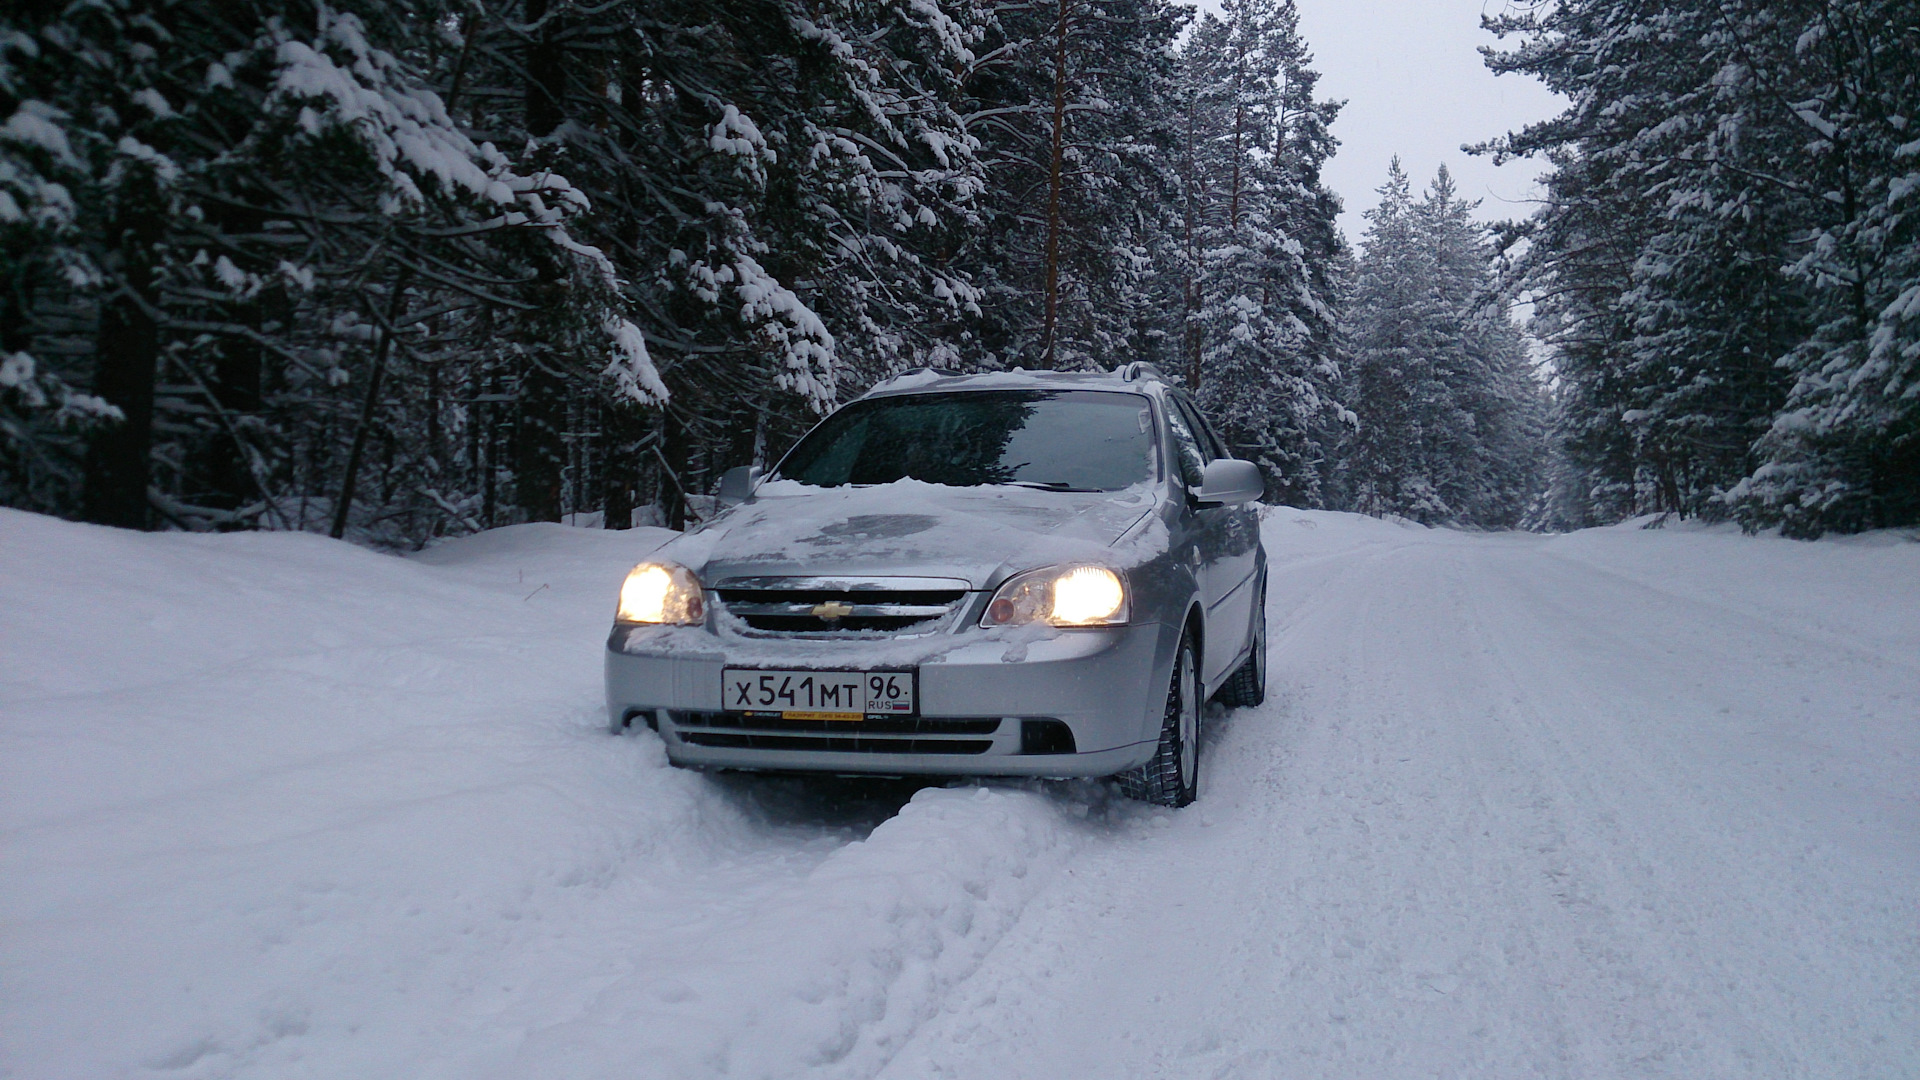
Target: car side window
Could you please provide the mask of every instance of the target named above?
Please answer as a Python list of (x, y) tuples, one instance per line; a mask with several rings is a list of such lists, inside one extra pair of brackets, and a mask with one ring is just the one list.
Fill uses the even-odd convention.
[(1196, 405), (1195, 412), (1202, 430), (1213, 447), (1216, 458), (1230, 458), (1234, 456), (1225, 442), (1204, 414), (1200, 412)]
[(1191, 400), (1182, 396), (1173, 399), (1188, 421), (1189, 427), (1208, 462), (1230, 456), (1225, 451), (1223, 446), (1198, 408)]
[(1176, 399), (1169, 397), (1165, 399), (1168, 423), (1174, 438), (1175, 452), (1181, 477), (1188, 488), (1198, 488), (1202, 482), (1203, 472), (1207, 457), (1184, 411)]

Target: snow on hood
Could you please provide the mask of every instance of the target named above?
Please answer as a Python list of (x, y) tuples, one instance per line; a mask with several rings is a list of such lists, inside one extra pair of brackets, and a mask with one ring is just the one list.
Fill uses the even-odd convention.
[[(777, 479), (762, 485), (755, 498), (661, 548), (659, 555), (690, 567), (709, 582), (740, 575), (873, 575), (965, 578), (974, 588), (985, 588), (1004, 573), (1079, 558), (1132, 566), (1155, 553), (1151, 535), (1127, 536), (1155, 506), (1152, 488), (1144, 483), (1120, 492), (1056, 492), (1009, 486), (953, 487), (908, 480), (879, 485), (820, 488)], [(1160, 545), (1164, 549), (1164, 533), (1149, 529)]]

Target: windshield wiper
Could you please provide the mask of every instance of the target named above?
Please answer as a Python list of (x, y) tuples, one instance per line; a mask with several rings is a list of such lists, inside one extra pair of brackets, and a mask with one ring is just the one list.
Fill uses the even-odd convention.
[(1060, 492), (1090, 492), (1098, 489), (1078, 488), (1062, 481), (1007, 480), (1002, 483), (1011, 486), (1016, 486), (1040, 490)]

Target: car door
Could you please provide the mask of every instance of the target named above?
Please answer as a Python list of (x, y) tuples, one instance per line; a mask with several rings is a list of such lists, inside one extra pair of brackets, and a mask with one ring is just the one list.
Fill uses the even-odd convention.
[(1231, 554), (1237, 508), (1224, 506), (1196, 506), (1190, 496), (1199, 490), (1205, 464), (1219, 455), (1192, 404), (1179, 394), (1169, 394), (1167, 415), (1180, 476), (1190, 495), (1182, 520), (1187, 524), (1184, 555), (1196, 576), (1206, 613), (1206, 642), (1201, 665), (1203, 681), (1210, 687), (1226, 674), (1228, 666), (1245, 647), (1248, 608), (1243, 607), (1237, 624), (1232, 615), (1237, 569)]
[[(1230, 666), (1232, 657), (1242, 654), (1250, 641), (1255, 606), (1260, 600), (1260, 519), (1257, 502), (1227, 507), (1218, 560), (1213, 571), (1223, 582), (1224, 591), (1217, 613), (1218, 629), (1212, 631), (1224, 641), (1230, 636), (1235, 645), (1229, 650), (1221, 650), (1221, 664)], [(1232, 456), (1197, 406), (1189, 400), (1187, 404), (1192, 411), (1204, 443), (1215, 458)]]

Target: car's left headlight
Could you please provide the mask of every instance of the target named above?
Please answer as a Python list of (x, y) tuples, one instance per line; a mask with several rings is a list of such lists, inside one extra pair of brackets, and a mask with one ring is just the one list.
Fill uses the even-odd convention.
[(621, 589), (617, 617), (620, 622), (663, 625), (698, 625), (705, 621), (705, 606), (701, 583), (690, 570), (672, 563), (642, 563), (631, 570)]
[(995, 593), (980, 621), (986, 627), (1044, 622), (1063, 627), (1122, 625), (1130, 620), (1130, 600), (1125, 582), (1117, 572), (1102, 566), (1078, 565), (1029, 571), (1009, 579)]

